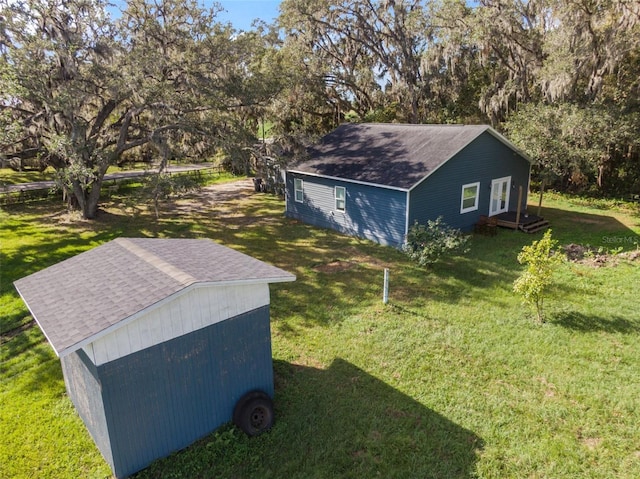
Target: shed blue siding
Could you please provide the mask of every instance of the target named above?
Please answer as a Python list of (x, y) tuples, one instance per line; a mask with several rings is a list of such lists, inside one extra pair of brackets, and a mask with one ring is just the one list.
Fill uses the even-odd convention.
[[(517, 210), (518, 187), (523, 186), (522, 209), (526, 208), (527, 194), (529, 185), (530, 163), (523, 157), (490, 134), (485, 132), (410, 191), (409, 226), (416, 221), (423, 223), (441, 216), (448, 225), (465, 230), (470, 230), (477, 221), (480, 215), (488, 215), (492, 180), (509, 176), (511, 177), (511, 190), (509, 202), (509, 211)], [(480, 181), (478, 210), (460, 214), (462, 186)]]
[(273, 396), (274, 391), (269, 316), (269, 306), (265, 306), (99, 366), (92, 375), (86, 366), (76, 362), (68, 364), (75, 369), (87, 369), (83, 377), (94, 377), (95, 385), (88, 388), (93, 402), (101, 402), (103, 407), (91, 408), (97, 410), (104, 409), (106, 421), (89, 429), (116, 476), (125, 477), (145, 467), (155, 460), (187, 446), (230, 420), (234, 406), (240, 397), (250, 390), (260, 389)]
[[(407, 193), (403, 191), (290, 172), (288, 171), (286, 185), (286, 215), (304, 222), (320, 227), (333, 229), (349, 235), (372, 240), (381, 244), (398, 246), (404, 243), (406, 202)], [(334, 186), (346, 187), (346, 205), (344, 213), (335, 209)], [(294, 178), (303, 179), (304, 202), (296, 202), (294, 198)]]
[(75, 407), (99, 449), (108, 463), (113, 465), (113, 459), (107, 426), (107, 420), (103, 406), (101, 387), (96, 366), (91, 361), (84, 351), (81, 349), (61, 358), (61, 364), (67, 392)]

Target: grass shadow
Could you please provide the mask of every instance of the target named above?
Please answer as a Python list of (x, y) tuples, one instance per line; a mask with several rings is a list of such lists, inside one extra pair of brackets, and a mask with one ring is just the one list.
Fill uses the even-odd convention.
[(549, 323), (569, 329), (581, 332), (600, 332), (626, 334), (635, 334), (640, 333), (640, 323), (629, 320), (619, 316), (613, 316), (609, 318), (587, 315), (577, 312), (561, 312), (553, 315), (553, 319), (548, 320)]
[(276, 390), (284, 389), (280, 415), (281, 426), (286, 436), (295, 438), (295, 452), (300, 467), (298, 477), (423, 477), (471, 478), (478, 451), (483, 447), (481, 438), (345, 360), (335, 359), (327, 369), (318, 369), (276, 361)]
[(167, 477), (207, 477), (262, 478), (285, 477), (290, 479), (383, 477), (463, 479), (473, 477), (478, 454), (483, 449), (483, 441), (480, 437), (346, 361), (337, 358), (327, 369), (320, 369), (278, 361), (274, 363), (276, 388), (275, 401), (276, 422), (271, 431), (256, 438), (247, 438), (230, 425), (175, 455), (157, 462), (137, 475), (137, 479)]

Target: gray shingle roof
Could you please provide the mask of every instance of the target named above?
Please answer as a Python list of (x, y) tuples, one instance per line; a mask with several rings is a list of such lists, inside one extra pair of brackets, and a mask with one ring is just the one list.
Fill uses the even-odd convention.
[(270, 283), (296, 280), (292, 274), (209, 240), (191, 239), (119, 238), (14, 282), (14, 285), (58, 355), (64, 355), (77, 349), (89, 339), (129, 317), (196, 283), (226, 284), (243, 283)]
[(403, 189), (409, 189), (431, 173), (465, 147), (481, 134), (486, 131), (515, 149), (506, 139), (486, 125), (432, 125), (410, 124), (343, 124), (327, 135), (316, 145), (309, 149), (309, 158), (289, 169), (294, 171), (388, 186)]

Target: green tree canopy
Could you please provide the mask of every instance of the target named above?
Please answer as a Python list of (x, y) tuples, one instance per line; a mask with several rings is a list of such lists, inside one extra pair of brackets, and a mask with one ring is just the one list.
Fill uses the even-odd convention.
[(1, 7), (0, 52), (1, 120), (6, 127), (0, 139), (4, 154), (36, 158), (57, 170), (64, 187), (75, 200), (86, 218), (95, 217), (103, 177), (109, 166), (117, 161), (125, 151), (145, 145), (152, 145), (164, 161), (177, 152), (191, 151), (206, 156), (216, 148), (239, 149), (253, 140), (246, 128), (244, 113), (269, 99), (273, 94), (260, 79), (260, 62), (256, 58), (253, 37), (237, 36), (231, 27), (215, 22), (216, 9), (201, 9), (195, 1), (159, 0), (154, 1), (130, 0), (117, 20), (111, 19), (106, 10), (107, 2), (102, 0), (29, 0), (22, 2), (3, 3)]
[(239, 33), (216, 20), (217, 6), (205, 10), (194, 0), (128, 0), (117, 19), (109, 17), (106, 0), (0, 0), (0, 152), (3, 156), (34, 159), (57, 170), (62, 184), (87, 219), (96, 215), (102, 179), (109, 165), (119, 162), (125, 153), (144, 147), (164, 162), (172, 156), (205, 158), (222, 149), (228, 153), (227, 167), (246, 173), (259, 122), (270, 122), (275, 140), (271, 153), (296, 155), (311, 141), (344, 121), (492, 123), (535, 159), (541, 173), (554, 173), (556, 186), (609, 193), (640, 192), (640, 5), (626, 0), (481, 0), (472, 4), (464, 0), (350, 0), (283, 0), (276, 25), (257, 24), (253, 31)]

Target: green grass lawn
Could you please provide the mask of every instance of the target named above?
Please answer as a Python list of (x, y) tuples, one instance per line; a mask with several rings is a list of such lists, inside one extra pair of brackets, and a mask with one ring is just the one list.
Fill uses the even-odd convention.
[(9, 168), (0, 168), (0, 186), (34, 182), (41, 181), (48, 181), (54, 179), (54, 169), (49, 167), (45, 171), (41, 172), (36, 170), (15, 171)]
[[(546, 302), (547, 323), (540, 326), (512, 292), (512, 283), (522, 269), (515, 259), (522, 246), (540, 237), (501, 229), (497, 237), (473, 237), (469, 254), (421, 270), (395, 250), (284, 219), (281, 199), (257, 193), (232, 202), (195, 197), (164, 205), (160, 220), (148, 209), (123, 208), (118, 198), (104, 205), (104, 212), (93, 222), (71, 220), (53, 203), (4, 210), (0, 219), (0, 330), (2, 334), (0, 378), (0, 478), (48, 478), (109, 477), (109, 470), (66, 396), (59, 362), (11, 285), (14, 280), (118, 236), (208, 237), (296, 274), (297, 282), (273, 285), (271, 305), (275, 385), (276, 424), (269, 433), (249, 439), (230, 425), (139, 473), (137, 478), (412, 478), (577, 478), (640, 478), (640, 380), (638, 376), (640, 324), (638, 306), (639, 262), (619, 261), (614, 265), (563, 264), (557, 275), (557, 286)], [(552, 222), (554, 235), (562, 244), (577, 243), (609, 250), (621, 247), (632, 251), (640, 240), (640, 217), (634, 208), (614, 209), (550, 194), (541, 213)], [(390, 303), (382, 305), (383, 268), (390, 269)]]
[[(55, 170), (51, 167), (47, 167), (44, 171), (40, 171), (28, 169), (21, 171), (16, 171), (10, 168), (0, 168), (0, 186), (43, 181), (55, 180)], [(114, 165), (109, 167), (107, 174), (110, 174), (123, 171), (139, 170), (142, 171), (150, 169), (149, 163), (139, 162), (125, 163), (122, 168)]]

